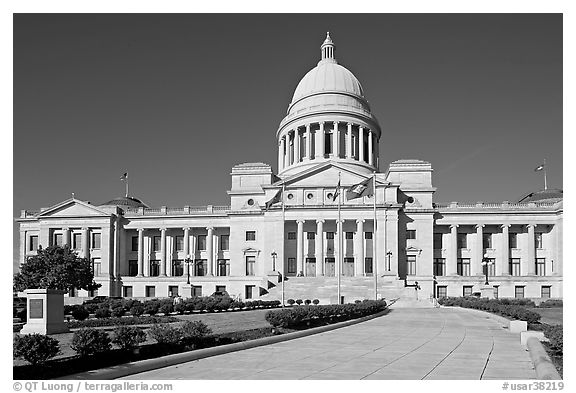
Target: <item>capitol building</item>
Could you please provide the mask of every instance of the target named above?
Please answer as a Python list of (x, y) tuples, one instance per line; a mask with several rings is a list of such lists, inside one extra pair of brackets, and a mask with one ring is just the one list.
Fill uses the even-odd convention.
[(323, 303), (364, 299), (419, 296), (420, 300), (446, 296), (469, 296), (489, 287), (492, 296), (503, 298), (561, 298), (563, 294), (563, 190), (547, 189), (527, 193), (522, 199), (491, 203), (436, 203), (432, 163), (413, 158), (386, 163), (378, 151), (384, 132), (372, 112), (359, 79), (336, 61), (334, 43), (328, 34), (321, 47), (319, 63), (299, 81), (285, 116), (277, 127), (277, 163), (242, 163), (231, 168), (230, 206), (149, 207), (144, 196), (127, 195), (97, 204), (73, 198), (48, 208), (22, 211), (18, 219), (21, 264), (41, 246), (67, 245), (92, 262), (96, 282), (102, 285), (97, 291), (72, 290), (67, 297), (83, 298), (98, 295), (131, 297), (206, 296), (220, 290), (242, 299), (280, 299), (283, 293), (286, 299), (318, 299)]

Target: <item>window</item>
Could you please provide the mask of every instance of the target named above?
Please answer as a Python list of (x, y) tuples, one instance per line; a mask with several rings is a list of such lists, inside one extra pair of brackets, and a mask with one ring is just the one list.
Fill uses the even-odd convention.
[(192, 296), (195, 297), (201, 297), (202, 295), (202, 286), (192, 286)]
[(176, 236), (175, 239), (176, 251), (183, 251), (184, 249), (184, 237), (182, 236)]
[(295, 275), (297, 272), (297, 265), (296, 258), (288, 258), (287, 267), (287, 274), (290, 275)]
[(356, 139), (357, 141), (356, 135), (352, 135), (351, 151), (351, 155), (352, 157), (356, 157), (357, 155), (357, 144)]
[(335, 258), (333, 257), (326, 257), (325, 260), (325, 275), (330, 277), (334, 277), (335, 275)]
[(442, 242), (443, 238), (443, 234), (441, 233), (434, 233), (433, 235), (433, 239), (434, 249), (438, 250), (443, 248), (443, 244)]
[(246, 285), (245, 288), (245, 299), (252, 299), (254, 295), (255, 287), (254, 285)]
[(407, 275), (416, 275), (416, 255), (408, 255), (407, 258)]
[(457, 274), (461, 276), (470, 276), (470, 258), (458, 258), (457, 263)]
[(98, 296), (98, 289), (93, 289), (95, 290), (89, 290), (87, 291), (88, 295), (88, 297), (93, 297)]
[(74, 288), (73, 288), (68, 291), (68, 296), (71, 297), (77, 297), (78, 295), (78, 289)]
[(542, 286), (541, 289), (541, 298), (545, 298), (547, 299), (551, 297), (551, 286)]
[(133, 297), (133, 287), (131, 286), (124, 286), (123, 289), (123, 297), (129, 297), (127, 298)]
[(246, 276), (254, 276), (255, 274), (255, 256), (246, 256)]
[(206, 250), (206, 239), (207, 235), (198, 235), (197, 239), (198, 245), (198, 249), (199, 251), (203, 251)]
[(34, 236), (30, 236), (29, 241), (29, 251), (36, 251), (38, 248), (38, 236), (36, 235), (32, 235)]
[(334, 240), (334, 232), (326, 232), (326, 239), (329, 240)]
[(174, 297), (178, 296), (178, 286), (168, 286), (168, 296), (170, 297)]
[(493, 288), (494, 298), (497, 299), (498, 299), (499, 295), (499, 286), (494, 286)]
[(230, 272), (230, 268), (229, 261), (228, 259), (219, 259), (217, 263), (218, 263), (218, 267), (217, 274), (219, 276), (229, 276)]
[(514, 249), (518, 248), (517, 245), (517, 233), (509, 233), (509, 248)]
[(485, 276), (486, 272), (487, 267), (488, 269), (488, 274), (490, 277), (494, 277), (496, 275), (495, 270), (496, 263), (494, 258), (488, 258), (485, 260), (489, 263), (486, 265), (482, 265), (482, 271)]
[(314, 240), (315, 238), (315, 232), (307, 232), (307, 239), (310, 240)]
[(492, 241), (492, 234), (490, 233), (484, 233), (483, 236), (483, 248), (485, 249), (489, 248), (493, 248)]
[(538, 249), (542, 249), (543, 247), (543, 233), (537, 233), (539, 232), (535, 233), (535, 247)]
[(345, 232), (345, 239), (348, 240), (353, 240), (354, 238), (354, 233), (352, 232)]
[(373, 258), (371, 257), (365, 257), (365, 274), (373, 274)]
[(157, 260), (150, 260), (149, 273), (150, 276), (159, 276), (159, 261)]
[(154, 236), (153, 239), (153, 251), (157, 252), (160, 251), (161, 251), (161, 236)]
[(101, 247), (101, 234), (99, 233), (92, 233), (91, 240), (91, 248), (94, 249), (100, 249)]
[(332, 154), (332, 134), (330, 133), (326, 133), (325, 136), (324, 146), (325, 148), (325, 154)]
[(128, 275), (134, 277), (132, 276), (137, 276), (138, 272), (138, 261), (136, 260), (129, 260), (128, 263)]
[(406, 233), (406, 239), (416, 239), (416, 230), (407, 230)]
[(513, 276), (520, 276), (521, 274), (521, 263), (520, 258), (510, 258), (509, 267), (509, 274)]
[(447, 297), (447, 286), (437, 286), (437, 298), (440, 298)]
[(220, 250), (224, 251), (225, 250), (229, 250), (229, 235), (221, 235), (220, 238)]
[(155, 297), (155, 286), (146, 286), (145, 289), (145, 296), (148, 297)]
[(131, 250), (134, 251), (138, 251), (138, 244), (139, 244), (138, 240), (138, 236), (132, 236), (131, 239)]
[(91, 263), (92, 261), (92, 269), (95, 277), (101, 275), (101, 258), (92, 258)]
[(80, 233), (74, 233), (72, 239), (72, 241), (73, 249), (78, 250), (80, 250), (82, 247), (82, 238)]
[(546, 259), (544, 258), (536, 258), (536, 275), (539, 276), (544, 276), (546, 275), (546, 271), (545, 267), (546, 263)]
[(471, 296), (472, 294), (473, 286), (463, 286), (463, 295), (464, 297)]
[(371, 232), (365, 232), (364, 234), (364, 238), (368, 240), (373, 239), (373, 233)]
[(172, 260), (172, 264), (171, 275), (174, 276), (183, 276), (183, 261), (179, 259), (174, 259), (176, 260)]
[(246, 241), (255, 241), (256, 239), (256, 232), (254, 231), (246, 231)]
[(516, 299), (520, 299), (524, 298), (524, 286), (515, 286), (515, 297)]
[(433, 274), (436, 276), (443, 276), (446, 274), (445, 269), (445, 258), (435, 258), (434, 261), (434, 270)]
[(288, 232), (287, 237), (288, 240), (296, 240), (296, 232)]
[(62, 246), (63, 242), (63, 235), (61, 234), (55, 233), (54, 236), (54, 240), (53, 244), (57, 246)]
[(215, 290), (217, 292), (226, 292), (226, 286), (224, 285), (216, 285)]
[(207, 272), (207, 260), (205, 259), (196, 259), (194, 265), (194, 275), (197, 276), (205, 276)]
[(462, 249), (466, 249), (467, 247), (467, 234), (463, 233), (458, 233), (457, 236), (457, 247)]

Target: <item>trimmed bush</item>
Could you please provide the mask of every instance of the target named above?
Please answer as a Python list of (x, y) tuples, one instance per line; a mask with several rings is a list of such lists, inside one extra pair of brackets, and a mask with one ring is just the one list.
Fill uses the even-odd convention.
[(106, 331), (89, 328), (85, 328), (75, 332), (72, 339), (71, 348), (78, 353), (82, 357), (91, 355), (102, 352), (105, 352), (111, 349), (111, 340)]
[(315, 305), (317, 305), (321, 302), (317, 299), (315, 299), (311, 302)]
[(563, 354), (563, 325), (547, 325), (544, 329), (544, 334), (549, 340), (549, 346), (551, 349), (559, 354)]
[(193, 345), (197, 344), (200, 340), (206, 336), (211, 334), (212, 330), (204, 323), (201, 321), (186, 321), (180, 328), (182, 335), (184, 345)]
[(152, 316), (157, 314), (159, 311), (160, 305), (158, 301), (156, 300), (149, 300), (144, 302), (144, 313), (146, 313)]
[(310, 305), (312, 303), (310, 299), (306, 299), (304, 302), (305, 305)]
[(161, 313), (163, 313), (165, 315), (169, 315), (173, 310), (173, 304), (171, 303), (165, 303), (161, 304), (158, 311)]
[(469, 297), (465, 298), (451, 297), (445, 297), (438, 300), (441, 305), (450, 306), (459, 306), (459, 307), (476, 309), (486, 311), (524, 321), (530, 324), (537, 323), (541, 317), (538, 313), (529, 310), (520, 304), (525, 304), (527, 305), (534, 304), (531, 300), (525, 299), (480, 299)]
[(14, 357), (21, 358), (34, 365), (39, 365), (56, 356), (60, 352), (59, 341), (46, 335), (35, 333), (33, 334), (21, 335), (17, 335), (14, 337), (13, 344)]
[(146, 340), (146, 335), (142, 328), (137, 327), (125, 326), (114, 329), (114, 338), (111, 342), (117, 345), (124, 350), (131, 350), (137, 347), (138, 345)]
[(182, 340), (182, 332), (179, 328), (171, 326), (168, 324), (156, 324), (148, 330), (148, 334), (161, 345), (176, 346), (180, 344)]
[(145, 310), (144, 306), (140, 302), (137, 304), (133, 304), (131, 308), (129, 310), (130, 314), (136, 317), (138, 317), (144, 314)]
[(83, 306), (81, 305), (77, 305), (71, 309), (71, 314), (76, 321), (82, 321), (88, 318), (89, 317), (89, 313), (87, 309)]
[(295, 300), (293, 299), (288, 299), (287, 302), (291, 307), (295, 302)]
[(142, 316), (138, 317), (111, 318), (97, 319), (90, 319), (83, 321), (71, 321), (66, 323), (69, 328), (77, 328), (113, 326), (122, 326), (142, 324), (150, 324), (159, 323), (176, 322), (181, 321), (177, 318), (172, 316)]
[(297, 299), (296, 302), (296, 304), (301, 305), (303, 302), (303, 300), (301, 299)]
[(122, 303), (123, 302), (116, 302), (111, 304), (110, 309), (111, 315), (114, 317), (122, 317), (126, 312), (127, 311)]
[(175, 305), (174, 304), (174, 308), (173, 306), (174, 311), (178, 313), (179, 315), (183, 315), (186, 310), (186, 305), (183, 303), (179, 303)]
[(102, 305), (98, 307), (95, 313), (95, 317), (98, 318), (110, 318), (111, 316), (111, 312), (108, 306), (107, 306)]

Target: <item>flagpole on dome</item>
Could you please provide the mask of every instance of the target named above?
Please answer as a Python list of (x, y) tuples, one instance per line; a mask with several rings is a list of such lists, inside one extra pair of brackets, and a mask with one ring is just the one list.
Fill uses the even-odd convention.
[(339, 170), (338, 175), (338, 184), (336, 192), (338, 193), (338, 219), (337, 223), (338, 237), (338, 263), (336, 271), (337, 279), (337, 304), (341, 304), (341, 270), (342, 266), (341, 262), (342, 252), (342, 233), (341, 210), (341, 194), (340, 190), (341, 186), (341, 173)]
[(377, 221), (376, 198), (376, 170), (373, 173), (373, 195), (374, 225), (374, 234), (373, 239), (374, 257), (373, 266), (374, 282), (375, 300), (378, 300), (378, 283), (377, 260)]
[(126, 172), (121, 176), (120, 180), (123, 181), (125, 181), (126, 192), (125, 193), (125, 197), (128, 197), (129, 193), (128, 176), (128, 172)]
[(544, 159), (543, 169), (544, 173), (544, 189), (547, 190), (547, 174), (546, 163), (546, 159)]
[[(281, 267), (282, 265), (281, 280), (281, 300), (282, 308), (286, 307), (285, 306), (285, 289), (284, 285), (285, 279), (285, 264), (284, 266), (285, 261), (284, 252), (282, 252), (282, 260)], [(285, 232), (285, 183), (283, 183), (282, 186), (282, 195), (281, 199), (282, 207), (282, 214), (283, 232), (282, 230), (283, 235), (283, 239), (285, 239), (284, 230)]]

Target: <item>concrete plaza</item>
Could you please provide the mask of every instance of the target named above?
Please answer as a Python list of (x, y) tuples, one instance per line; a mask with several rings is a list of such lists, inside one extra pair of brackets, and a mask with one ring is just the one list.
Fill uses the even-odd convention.
[(433, 379), (439, 380), (522, 379), (537, 379), (528, 351), (520, 345), (519, 335), (510, 333), (499, 323), (483, 314), (455, 308), (423, 309), (392, 309), (388, 315), (347, 327), (288, 341), (212, 357), (133, 375), (125, 378), (138, 380), (155, 379), (210, 379), (214, 380), (235, 379), (257, 380), (262, 379), (324, 379), (347, 380), (374, 379), (389, 380), (410, 380)]

